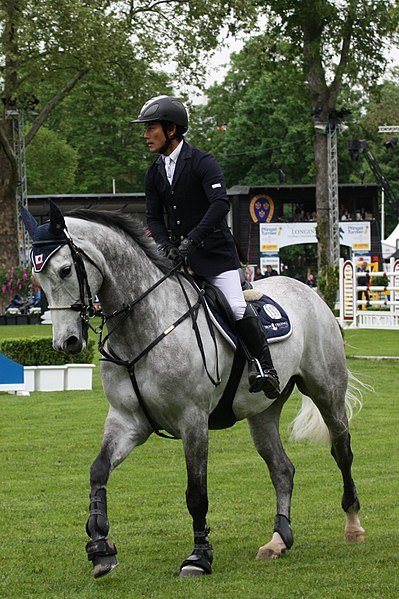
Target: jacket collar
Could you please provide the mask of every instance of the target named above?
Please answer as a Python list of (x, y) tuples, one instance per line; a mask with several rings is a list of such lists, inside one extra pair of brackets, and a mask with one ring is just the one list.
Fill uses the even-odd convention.
[[(174, 188), (180, 176), (186, 165), (188, 159), (191, 159), (192, 155), (193, 147), (184, 140), (183, 145), (176, 163), (174, 175), (171, 188), (172, 189)], [(156, 162), (157, 164), (158, 171), (169, 186), (169, 182), (166, 175), (163, 157), (159, 156)]]

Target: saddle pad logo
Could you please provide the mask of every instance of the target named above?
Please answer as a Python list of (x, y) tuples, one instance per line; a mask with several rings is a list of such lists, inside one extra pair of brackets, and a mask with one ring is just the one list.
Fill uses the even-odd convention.
[(271, 304), (265, 304), (264, 306), (263, 304), (263, 309), (269, 317), (270, 318), (274, 320), (279, 320), (283, 317), (277, 307)]

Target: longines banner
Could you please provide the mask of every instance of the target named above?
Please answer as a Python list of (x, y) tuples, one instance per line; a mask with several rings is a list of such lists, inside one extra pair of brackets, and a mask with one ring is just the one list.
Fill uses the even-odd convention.
[[(300, 244), (317, 243), (316, 232), (316, 222), (299, 222), (293, 223), (260, 224), (260, 252), (278, 252), (281, 247)], [(339, 223), (339, 230), (340, 244), (351, 247), (355, 251), (370, 251), (370, 222), (348, 222), (344, 221)]]

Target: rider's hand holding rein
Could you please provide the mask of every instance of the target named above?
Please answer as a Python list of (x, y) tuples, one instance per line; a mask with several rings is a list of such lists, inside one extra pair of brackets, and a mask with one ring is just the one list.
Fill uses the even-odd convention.
[(189, 238), (185, 238), (181, 243), (178, 248), (179, 255), (185, 260), (194, 252), (196, 247), (193, 241)]

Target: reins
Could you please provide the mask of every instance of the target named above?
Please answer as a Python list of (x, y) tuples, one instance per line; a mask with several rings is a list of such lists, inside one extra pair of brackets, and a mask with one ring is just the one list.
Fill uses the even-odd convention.
[[(109, 315), (101, 314), (101, 326), (94, 328), (88, 320), (95, 316), (96, 312), (85, 266), (83, 256), (102, 274), (95, 262), (88, 254), (74, 243), (67, 229), (64, 228), (65, 239), (56, 240), (59, 245), (69, 245), (78, 280), (80, 301), (67, 306), (48, 306), (52, 310), (63, 310), (68, 309), (80, 311), (80, 316), (85, 324), (98, 336), (98, 349), (102, 356), (102, 360), (123, 366), (127, 369), (140, 406), (151, 426), (154, 433), (161, 437), (171, 439), (178, 439), (178, 437), (162, 433), (149, 412), (137, 382), (135, 370), (136, 364), (154, 348), (157, 344), (180, 325), (186, 318), (191, 317), (194, 332), (207, 376), (214, 386), (218, 386), (221, 382), (219, 371), (218, 347), (213, 325), (210, 319), (204, 297), (204, 292), (196, 284), (193, 278), (189, 273), (184, 262), (175, 266), (163, 276), (154, 284), (131, 303), (127, 305)], [(104, 348), (111, 336), (125, 321), (133, 311), (134, 307), (151, 293), (171, 276), (176, 276), (188, 307), (187, 311), (165, 330), (132, 360), (121, 359), (110, 347)], [(199, 309), (202, 305), (209, 331), (215, 348), (216, 366), (216, 380), (210, 373), (207, 366), (205, 351), (197, 321)], [(188, 282), (197, 294), (197, 301), (192, 305), (184, 284), (184, 280)], [(103, 337), (104, 327), (110, 320), (121, 317), (115, 326)], [(37, 242), (37, 245), (54, 244), (55, 240)]]
[[(172, 439), (179, 439), (174, 436), (165, 434), (160, 431), (148, 410), (138, 385), (135, 370), (136, 364), (145, 356), (163, 339), (188, 317), (191, 316), (197, 342), (207, 375), (214, 386), (218, 386), (221, 382), (219, 374), (218, 349), (215, 333), (204, 302), (203, 293), (197, 286), (183, 264), (184, 271), (179, 271), (180, 264), (173, 268), (132, 303), (115, 312), (108, 316), (103, 315), (99, 335), (98, 349), (102, 356), (102, 360), (111, 362), (126, 367), (139, 403), (155, 434), (163, 438)], [(138, 355), (132, 360), (123, 360), (110, 348), (105, 349), (105, 344), (116, 329), (126, 320), (137, 304), (172, 275), (176, 275), (189, 309), (154, 340)], [(207, 366), (205, 353), (197, 321), (200, 306), (203, 306), (209, 330), (214, 343), (216, 359), (216, 381), (211, 375)], [(192, 305), (183, 284), (181, 278), (187, 280), (198, 294), (198, 300)], [(110, 319), (123, 315), (123, 319), (102, 339), (102, 334), (104, 326)]]

